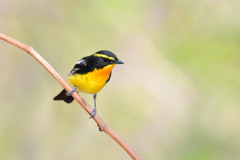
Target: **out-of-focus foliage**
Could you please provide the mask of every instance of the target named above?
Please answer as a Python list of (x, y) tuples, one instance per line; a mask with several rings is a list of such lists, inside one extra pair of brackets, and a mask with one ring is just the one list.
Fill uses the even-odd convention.
[[(8, 35), (34, 47), (55, 69), (67, 79), (67, 75), (77, 61), (81, 58), (102, 49), (112, 50), (125, 64), (114, 68), (110, 83), (99, 93), (97, 101), (98, 105), (98, 114), (130, 144), (139, 154), (144, 159), (185, 160), (240, 160), (240, 69), (240, 16), (239, 12), (240, 4), (239, 0), (222, 1), (213, 0), (179, 1), (155, 0), (131, 1), (123, 0), (85, 1), (81, 0), (75, 1), (18, 0), (8, 1), (0, 0), (0, 32)], [(1, 89), (0, 98), (0, 159), (9, 160), (51, 160), (56, 159), (60, 160), (99, 159), (104, 160), (111, 159), (131, 159), (120, 147), (107, 136), (99, 132), (96, 125), (76, 102), (69, 105), (62, 102), (56, 102), (52, 99), (62, 88), (35, 60), (22, 51), (0, 40), (0, 85)], [(93, 102), (91, 95), (81, 94), (92, 106)]]

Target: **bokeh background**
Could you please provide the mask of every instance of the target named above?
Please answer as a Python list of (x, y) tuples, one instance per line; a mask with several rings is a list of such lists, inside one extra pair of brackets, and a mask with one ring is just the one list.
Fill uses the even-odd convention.
[[(240, 59), (240, 16), (239, 12), (240, 0), (192, 0), (141, 0), (103, 0), (99, 1), (91, 0), (60, 1), (54, 0), (14, 0), (10, 1), (0, 0), (0, 32), (10, 36), (24, 43), (33, 46), (67, 81), (67, 75), (77, 61), (83, 57), (103, 49), (112, 50), (125, 64), (114, 67), (110, 83), (98, 94), (98, 114), (132, 146), (143, 159), (167, 160), (240, 160), (240, 154)], [(93, 120), (89, 120), (89, 115), (75, 102), (69, 105), (62, 102), (56, 102), (52, 99), (62, 88), (51, 75), (28, 54), (4, 41), (0, 41), (0, 159), (5, 160), (77, 160), (82, 159), (121, 160), (130, 158), (112, 139), (99, 131)], [(93, 105), (92, 95), (81, 94), (89, 104)]]

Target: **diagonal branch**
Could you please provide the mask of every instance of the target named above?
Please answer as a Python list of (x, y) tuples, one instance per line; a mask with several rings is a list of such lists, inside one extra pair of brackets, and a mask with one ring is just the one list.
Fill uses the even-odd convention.
[[(25, 51), (35, 58), (58, 82), (69, 92), (72, 90), (72, 87), (63, 79), (47, 61), (36, 51), (30, 46), (28, 46), (12, 38), (1, 33), (0, 34), (0, 39), (1, 39), (10, 43), (16, 46)], [(139, 160), (141, 159), (137, 154), (122, 138), (105, 123), (100, 117), (96, 114), (93, 118), (99, 127), (99, 130), (104, 132), (114, 139), (134, 160)], [(90, 115), (93, 110), (87, 102), (81, 97), (79, 95), (77, 92), (73, 92), (75, 93), (72, 95), (75, 99), (85, 110)]]

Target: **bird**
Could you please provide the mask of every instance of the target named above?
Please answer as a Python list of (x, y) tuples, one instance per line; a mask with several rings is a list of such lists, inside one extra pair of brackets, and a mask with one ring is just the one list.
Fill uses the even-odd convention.
[(86, 93), (93, 94), (94, 104), (94, 108), (90, 115), (92, 116), (89, 118), (93, 118), (96, 115), (97, 111), (97, 107), (96, 102), (97, 94), (109, 81), (111, 77), (112, 71), (112, 70), (116, 64), (124, 64), (124, 62), (118, 59), (116, 55), (110, 51), (106, 50), (101, 50), (89, 56), (84, 57), (77, 62), (71, 71), (68, 75), (69, 82), (72, 86), (73, 84), (73, 89), (69, 92), (68, 92), (64, 89), (56, 96), (52, 99), (55, 100), (62, 100), (67, 103), (71, 103), (74, 99), (71, 95), (76, 91), (80, 91)]

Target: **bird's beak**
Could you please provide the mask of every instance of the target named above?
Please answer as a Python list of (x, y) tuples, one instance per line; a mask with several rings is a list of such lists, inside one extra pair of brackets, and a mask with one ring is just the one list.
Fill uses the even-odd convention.
[(124, 62), (120, 60), (118, 60), (114, 63), (119, 64), (124, 64)]

